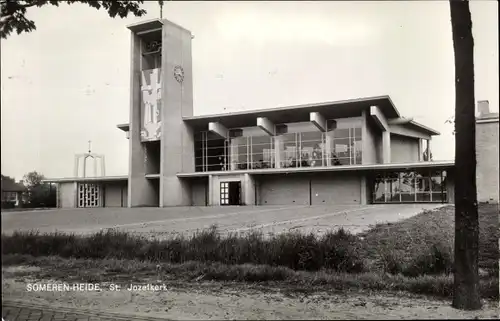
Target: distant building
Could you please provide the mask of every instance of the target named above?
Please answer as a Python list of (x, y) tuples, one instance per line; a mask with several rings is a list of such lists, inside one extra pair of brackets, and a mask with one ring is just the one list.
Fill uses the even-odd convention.
[(15, 182), (15, 180), (9, 177), (2, 175), (1, 178), (1, 196), (2, 208), (7, 207), (16, 207), (20, 206), (26, 202), (26, 195), (27, 189), (24, 185), (22, 180), (18, 183)]
[(489, 109), (489, 104), (488, 100), (478, 101), (478, 110), (479, 114), (476, 120), (476, 140), (477, 176), (477, 193), (479, 202), (488, 202), (499, 203), (499, 113), (491, 113)]
[(193, 116), (193, 96), (191, 42), (192, 36), (189, 31), (167, 20), (151, 20), (129, 26), (131, 33), (131, 68), (130, 123), (118, 125), (129, 140), (129, 176), (81, 178), (75, 177), (49, 180), (58, 184), (58, 207), (90, 207), (115, 206), (130, 207), (153, 206), (284, 205), (411, 203), (454, 203), (454, 161), (432, 161), (431, 140), (438, 132), (409, 118), (402, 117), (389, 96), (374, 97), (204, 116)]

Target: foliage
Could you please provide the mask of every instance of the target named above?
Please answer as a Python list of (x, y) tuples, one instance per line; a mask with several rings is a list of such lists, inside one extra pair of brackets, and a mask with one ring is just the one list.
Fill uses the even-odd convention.
[(40, 173), (39, 173), (35, 170), (24, 175), (23, 178), (25, 185), (28, 189), (29, 190), (38, 186), (42, 184), (42, 180), (45, 179), (44, 175)]
[[(130, 283), (130, 281), (144, 283), (154, 278), (189, 284), (189, 282), (210, 281), (233, 282), (262, 282), (291, 291), (302, 292), (331, 290), (344, 291), (360, 290), (369, 291), (403, 291), (411, 293), (449, 298), (453, 292), (453, 278), (444, 274), (409, 277), (401, 275), (387, 275), (370, 272), (355, 274), (325, 270), (311, 272), (305, 271), (297, 271), (284, 267), (277, 266), (244, 264), (240, 265), (190, 261), (183, 263), (161, 263), (149, 261), (130, 260), (109, 258), (101, 259), (70, 259), (53, 256), (34, 257), (29, 255), (7, 254), (2, 256), (2, 266), (34, 266), (42, 268), (39, 272), (31, 272), (31, 277), (44, 280), (57, 280), (82, 283), (93, 281), (97, 282)], [(482, 279), (480, 283), (481, 297), (498, 301), (498, 274), (488, 279)]]
[[(259, 231), (241, 235), (220, 236), (215, 227), (195, 233), (192, 237), (174, 236), (162, 240), (141, 238), (131, 233), (109, 230), (85, 236), (60, 233), (42, 234), (35, 232), (16, 232), (10, 235), (2, 234), (2, 260), (8, 259), (13, 264), (59, 260), (73, 258), (70, 262), (77, 262), (83, 270), (94, 264), (102, 268), (105, 261), (106, 271), (121, 275), (145, 272), (156, 273), (160, 270), (168, 275), (183, 279), (253, 282), (276, 281), (307, 287), (326, 286), (337, 290), (358, 289), (404, 291), (450, 297), (453, 292), (453, 260), (454, 206), (446, 206), (434, 211), (428, 211), (394, 224), (380, 224), (362, 234), (352, 235), (342, 230), (327, 233), (323, 236), (308, 234), (288, 233), (266, 238)], [(490, 273), (479, 280), (483, 297), (498, 298), (498, 264), (499, 254), (498, 206), (493, 204), (480, 204), (480, 267)], [(109, 278), (111, 274), (105, 273), (102, 277)], [(103, 272), (96, 270), (99, 275)], [(55, 267), (51, 271), (59, 270)]]
[(1, 178), (2, 182), (7, 181), (12, 182), (10, 183), (15, 183), (15, 179), (11, 177), (3, 175), (4, 174), (1, 174)]
[(88, 0), (70, 0), (66, 1), (48, 0), (1, 0), (0, 37), (6, 39), (14, 30), (18, 34), (31, 32), (36, 29), (35, 21), (26, 18), (27, 8), (34, 7), (41, 7), (47, 5), (59, 6), (60, 3), (72, 4), (75, 3), (87, 4), (89, 6), (98, 10), (103, 9), (107, 11), (108, 15), (112, 18), (118, 16), (122, 18), (127, 17), (130, 13), (139, 17), (145, 15), (146, 11), (140, 7), (143, 1), (114, 1), (104, 0), (100, 1)]
[(56, 194), (57, 192), (56, 187), (48, 183), (44, 183), (37, 186), (33, 188), (29, 191), (28, 203), (23, 206), (28, 207), (35, 208), (46, 207), (56, 207), (56, 198), (57, 198)]
[[(6, 245), (4, 254), (29, 254), (35, 256), (58, 255), (65, 257), (135, 259), (162, 262), (181, 263), (189, 261), (210, 262), (218, 262), (224, 264), (261, 264), (273, 266), (283, 266), (296, 270), (306, 270), (313, 271), (325, 269), (354, 273), (365, 270), (410, 276), (445, 273), (450, 273), (453, 265), (454, 206), (447, 206), (437, 210), (424, 212), (408, 219), (392, 224), (380, 224), (368, 231), (358, 235), (352, 235), (342, 229), (320, 236), (310, 234), (288, 233), (267, 237), (256, 231), (243, 235), (232, 234), (222, 237), (215, 227), (195, 233), (192, 237), (172, 236), (162, 240), (154, 239), (150, 240), (128, 233), (110, 230), (87, 236), (74, 236), (66, 234), (43, 234), (24, 232), (2, 237), (2, 245)], [(492, 275), (498, 275), (499, 247), (498, 210), (495, 204), (480, 204), (480, 236), (480, 267)]]
[[(445, 124), (453, 124), (451, 125), (455, 126), (455, 117), (453, 116), (449, 118), (445, 121)], [(453, 135), (455, 135), (456, 131), (455, 132), (455, 128), (452, 132)]]
[(36, 232), (16, 232), (12, 235), (2, 235), (2, 254), (27, 254), (36, 256), (59, 255), (63, 257), (88, 258), (96, 259), (107, 258), (146, 260), (160, 262), (183, 263), (188, 261), (215, 262), (226, 264), (266, 264), (272, 266), (282, 266), (297, 270), (308, 270), (313, 271), (325, 268), (337, 271), (357, 273), (363, 271), (365, 262), (361, 259), (356, 237), (342, 230), (331, 232), (319, 238), (312, 234), (306, 235), (298, 233), (291, 233), (283, 234), (266, 239), (261, 233), (253, 232), (243, 236), (231, 235), (224, 237), (220, 236), (215, 227), (195, 233), (191, 238), (178, 236), (163, 240), (147, 240), (129, 233), (111, 230), (104, 231), (88, 236), (77, 236), (60, 233), (50, 234), (40, 234)]
[(28, 203), (23, 205), (26, 207), (30, 207), (34, 208), (41, 207), (56, 207), (56, 188), (49, 183), (44, 183), (42, 182), (45, 178), (43, 174), (39, 173), (35, 170), (24, 175), (23, 178), (25, 184), (28, 190)]

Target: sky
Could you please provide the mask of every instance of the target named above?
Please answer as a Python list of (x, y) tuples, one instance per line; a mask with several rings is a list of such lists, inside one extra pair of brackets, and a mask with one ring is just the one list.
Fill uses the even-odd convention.
[[(452, 160), (454, 156), (453, 126), (444, 122), (454, 114), (455, 97), (453, 45), (448, 1), (318, 2), (175, 2), (166, 1), (163, 10), (163, 17), (183, 26), (195, 35), (192, 44), (194, 99), (194, 115), (200, 115), (359, 98), (389, 94), (401, 114), (439, 131), (442, 135), (432, 138), (434, 160)], [(87, 152), (88, 140), (92, 140), (92, 151), (106, 156), (106, 175), (126, 175), (128, 171), (128, 139), (115, 125), (129, 121), (130, 33), (126, 26), (146, 19), (159, 18), (160, 10), (156, 1), (145, 2), (146, 16), (111, 19), (106, 13), (81, 4), (28, 8), (27, 16), (36, 22), (37, 30), (28, 34), (13, 34), (1, 43), (1, 173), (20, 180), (25, 173), (35, 170), (51, 178), (74, 176), (74, 154)], [(490, 100), (490, 110), (499, 112), (498, 42), (498, 3), (492, 0), (475, 0), (470, 3), (473, 25), (476, 100)]]

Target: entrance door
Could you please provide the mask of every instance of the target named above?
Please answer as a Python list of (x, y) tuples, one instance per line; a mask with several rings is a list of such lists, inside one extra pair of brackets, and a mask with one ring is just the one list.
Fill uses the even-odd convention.
[(220, 185), (220, 204), (223, 205), (240, 205), (241, 203), (241, 182), (237, 181), (233, 182), (221, 182)]

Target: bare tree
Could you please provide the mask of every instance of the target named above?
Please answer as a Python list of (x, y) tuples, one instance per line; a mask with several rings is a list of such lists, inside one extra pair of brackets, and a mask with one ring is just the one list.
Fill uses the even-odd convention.
[(456, 144), (455, 159), (455, 260), (453, 308), (472, 310), (481, 309), (479, 289), (478, 258), (479, 229), (477, 199), (476, 176), (475, 127), (474, 65), (472, 25), (469, 2), (461, 0), (450, 0), (450, 6), (455, 65), (455, 140)]

